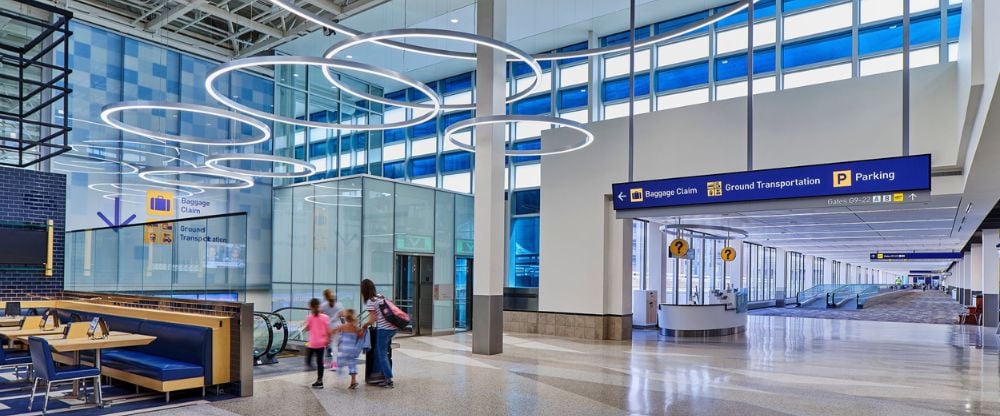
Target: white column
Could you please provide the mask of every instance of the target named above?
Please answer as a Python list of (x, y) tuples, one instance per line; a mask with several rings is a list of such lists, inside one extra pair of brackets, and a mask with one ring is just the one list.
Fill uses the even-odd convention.
[(963, 303), (966, 305), (971, 305), (971, 280), (972, 270), (971, 264), (972, 260), (970, 251), (963, 252), (963, 261), (964, 266), (962, 270), (963, 274), (962, 278), (963, 298)]
[(982, 270), (983, 280), (982, 284), (984, 299), (983, 326), (994, 327), (998, 326), (998, 313), (1000, 313), (1000, 254), (998, 254), (998, 244), (1000, 244), (1000, 230), (994, 229), (983, 230), (983, 239)]
[[(473, 307), (473, 353), (490, 355), (502, 353), (503, 305), (503, 293), (505, 270), (505, 254), (504, 155), (505, 147), (504, 126), (500, 124), (475, 127), (474, 264)], [(506, 55), (489, 47), (478, 46), (477, 50), (476, 75), (476, 117), (505, 114), (505, 93)], [(506, 0), (480, 0), (477, 5), (477, 34), (502, 41), (506, 40)]]
[(786, 296), (788, 296), (785, 285), (787, 278), (788, 270), (786, 262), (786, 251), (780, 248), (776, 248), (775, 253), (775, 298), (783, 301)]

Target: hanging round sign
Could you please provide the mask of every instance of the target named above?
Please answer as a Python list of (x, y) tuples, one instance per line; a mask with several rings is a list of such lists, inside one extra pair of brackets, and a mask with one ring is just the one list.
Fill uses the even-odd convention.
[(721, 259), (727, 262), (733, 261), (736, 256), (736, 252), (734, 248), (727, 246), (722, 249), (720, 253)]
[(689, 247), (688, 241), (678, 238), (670, 242), (669, 248), (670, 254), (674, 257), (683, 257), (687, 254)]

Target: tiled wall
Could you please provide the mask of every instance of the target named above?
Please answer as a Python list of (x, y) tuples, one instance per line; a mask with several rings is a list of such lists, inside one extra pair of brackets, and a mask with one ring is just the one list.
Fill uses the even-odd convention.
[(61, 174), (2, 167), (0, 171), (0, 223), (7, 223), (45, 225), (48, 219), (54, 220), (54, 268), (52, 277), (44, 277), (44, 269), (34, 270), (1, 270), (12, 265), (0, 265), (0, 300), (15, 299), (31, 300), (57, 295), (62, 291), (63, 285), (64, 236), (66, 201), (66, 176)]
[(631, 340), (631, 334), (632, 316), (590, 315), (558, 313), (536, 312), (504, 311), (504, 331), (513, 332), (532, 333), (573, 338), (599, 340)]

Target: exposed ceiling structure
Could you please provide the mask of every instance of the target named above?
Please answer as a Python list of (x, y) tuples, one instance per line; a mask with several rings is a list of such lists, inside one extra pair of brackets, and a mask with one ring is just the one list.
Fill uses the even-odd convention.
[[(684, 215), (679, 222), (731, 227), (746, 230), (749, 235), (747, 241), (836, 260), (851, 264), (904, 273), (910, 270), (946, 270), (950, 264), (950, 260), (911, 262), (870, 262), (870, 252), (948, 252), (961, 250), (966, 240), (952, 237), (952, 227), (957, 218), (962, 195), (935, 195), (927, 202), (887, 205), (794, 209), (766, 211), (739, 212), (717, 215)], [(679, 220), (676, 216), (650, 219), (660, 223), (674, 223)]]
[[(316, 29), (316, 25), (295, 16), (265, 0), (59, 0), (52, 2), (75, 12), (75, 18), (120, 31), (129, 35), (158, 42), (180, 49), (221, 60), (258, 54)], [(384, 3), (389, 0), (297, 0), (297, 5), (329, 19), (344, 19)]]

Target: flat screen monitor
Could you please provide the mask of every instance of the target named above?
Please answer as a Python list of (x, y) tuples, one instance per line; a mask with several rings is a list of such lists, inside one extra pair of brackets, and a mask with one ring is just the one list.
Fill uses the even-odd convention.
[(21, 316), (22, 312), (21, 311), (21, 306), (20, 302), (5, 302), (5, 309), (4, 316)]
[(22, 229), (0, 228), (0, 264), (17, 264), (40, 265), (45, 263), (47, 259), (47, 231), (43, 229)]

